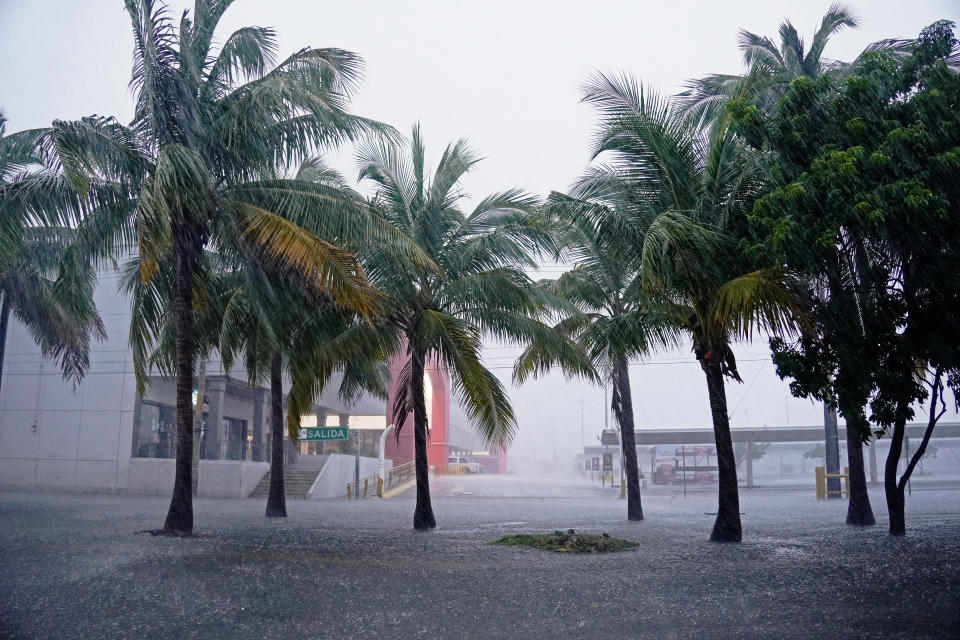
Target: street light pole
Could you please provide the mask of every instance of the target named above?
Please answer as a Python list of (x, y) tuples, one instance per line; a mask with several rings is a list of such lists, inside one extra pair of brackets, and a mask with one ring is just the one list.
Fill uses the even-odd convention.
[(584, 437), (584, 401), (581, 399), (579, 402), (581, 410), (581, 449), (583, 450), (585, 446)]
[(608, 417), (609, 417), (608, 413), (607, 392), (607, 386), (605, 382), (603, 387), (604, 391), (604, 428), (606, 431), (609, 427)]
[(557, 459), (556, 450), (556, 421), (553, 424), (553, 462), (554, 470), (556, 470)]
[(360, 463), (359, 448), (360, 444), (359, 431), (354, 430), (355, 463), (355, 475), (354, 490), (358, 500), (360, 497), (360, 490), (359, 486), (360, 472)]

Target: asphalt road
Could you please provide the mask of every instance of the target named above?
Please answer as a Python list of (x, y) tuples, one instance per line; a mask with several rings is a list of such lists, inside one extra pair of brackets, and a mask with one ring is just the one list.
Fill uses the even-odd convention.
[[(135, 533), (161, 524), (168, 500), (159, 498), (0, 492), (0, 636), (12, 638), (700, 638), (960, 638), (960, 490), (917, 490), (908, 504), (908, 536), (895, 540), (886, 534), (882, 494), (872, 494), (879, 525), (862, 531), (844, 526), (842, 501), (817, 502), (810, 491), (742, 491), (744, 542), (735, 546), (708, 543), (716, 497), (697, 491), (684, 499), (673, 490), (645, 494), (645, 522), (626, 523), (624, 503), (613, 493), (580, 480), (481, 476), (435, 479), (435, 507), (439, 528), (426, 534), (411, 530), (413, 500), (402, 496), (390, 500), (289, 502), (287, 520), (267, 520), (260, 500), (197, 500), (195, 507), (199, 538), (173, 539)], [(568, 529), (611, 534), (640, 542), (638, 551), (582, 556), (488, 545), (504, 534)]]

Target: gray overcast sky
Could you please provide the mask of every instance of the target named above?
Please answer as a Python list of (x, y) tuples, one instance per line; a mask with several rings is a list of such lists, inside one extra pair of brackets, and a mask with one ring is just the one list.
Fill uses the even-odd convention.
[[(808, 41), (830, 2), (753, 1), (749, 2), (638, 1), (460, 2), (452, 0), (323, 2), (315, 0), (240, 0), (226, 13), (220, 38), (241, 25), (275, 26), (283, 55), (305, 46), (348, 48), (366, 59), (366, 79), (353, 111), (407, 130), (414, 121), (421, 121), (430, 159), (437, 157), (447, 142), (465, 136), (486, 159), (463, 184), (474, 197), (517, 185), (540, 195), (566, 187), (585, 166), (592, 127), (590, 108), (578, 104), (582, 80), (595, 70), (628, 72), (664, 92), (677, 92), (685, 79), (714, 72), (735, 73), (742, 69), (735, 38), (740, 27), (775, 38), (779, 22), (789, 17)], [(132, 45), (129, 23), (120, 0), (0, 0), (0, 107), (9, 118), (10, 131), (48, 125), (54, 118), (69, 119), (96, 113), (128, 121), (133, 109), (128, 87)], [(552, 457), (554, 428), (559, 456), (580, 446), (580, 400), (584, 400), (587, 440), (594, 438), (603, 422), (603, 392), (553, 375), (512, 391), (522, 429), (512, 453), (521, 456)], [(652, 357), (654, 363), (631, 368), (637, 426), (708, 426), (709, 412), (702, 374), (688, 349)], [(815, 424), (822, 419), (820, 407), (793, 398), (776, 378), (762, 341), (740, 348), (743, 383), (727, 386), (733, 425)], [(861, 28), (835, 36), (825, 55), (850, 60), (869, 43), (887, 37), (914, 37), (921, 28), (941, 17), (960, 21), (958, 1), (860, 1), (850, 5), (861, 18)], [(487, 359), (508, 382), (513, 350), (493, 348)], [(337, 157), (341, 168), (354, 175), (348, 149)], [(176, 16), (193, 2), (169, 2)]]

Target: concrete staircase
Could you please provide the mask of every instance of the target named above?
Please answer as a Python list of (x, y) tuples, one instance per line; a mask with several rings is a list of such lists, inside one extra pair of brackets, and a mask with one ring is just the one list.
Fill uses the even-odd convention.
[[(298, 470), (295, 468), (285, 467), (284, 472), (284, 481), (285, 497), (288, 499), (306, 499), (308, 493), (319, 473), (319, 470)], [(250, 495), (249, 497), (267, 497), (269, 493), (270, 479), (269, 471)]]

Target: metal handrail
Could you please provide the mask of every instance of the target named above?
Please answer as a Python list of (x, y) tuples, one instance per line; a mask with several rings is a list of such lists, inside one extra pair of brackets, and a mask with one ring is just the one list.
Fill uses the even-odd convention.
[(396, 466), (387, 471), (387, 478), (381, 478), (378, 473), (360, 479), (358, 484), (351, 482), (347, 483), (347, 499), (365, 499), (369, 492), (371, 485), (376, 492), (377, 497), (383, 497), (383, 492), (385, 488), (390, 488), (394, 483), (398, 482), (414, 473), (414, 460), (409, 462)]
[(396, 465), (387, 472), (387, 477), (385, 483), (386, 487), (388, 488), (392, 487), (394, 483), (399, 481), (415, 473), (415, 461), (412, 460), (400, 465)]

